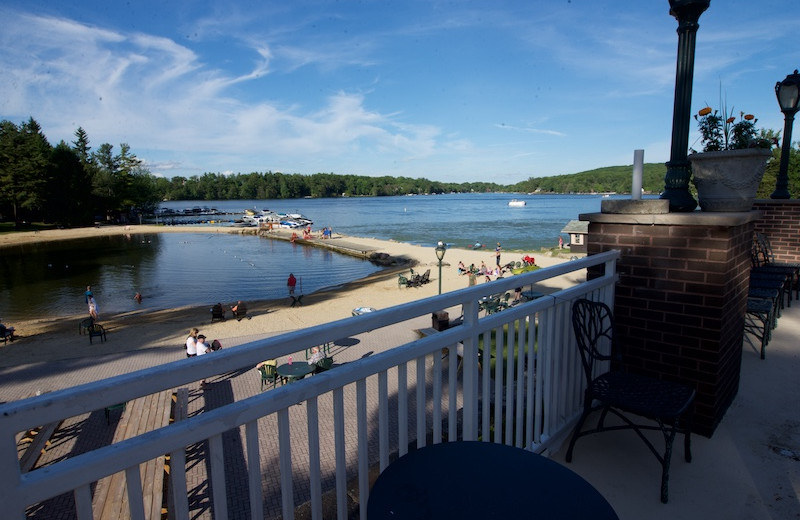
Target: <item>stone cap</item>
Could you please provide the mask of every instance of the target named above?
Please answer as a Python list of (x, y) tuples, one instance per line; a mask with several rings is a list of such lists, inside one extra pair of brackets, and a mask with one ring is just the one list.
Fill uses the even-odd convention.
[(579, 220), (594, 223), (632, 224), (645, 225), (668, 225), (691, 226), (737, 226), (760, 219), (762, 211), (736, 212), (712, 212), (694, 211), (683, 213), (649, 214), (586, 213), (579, 215)]

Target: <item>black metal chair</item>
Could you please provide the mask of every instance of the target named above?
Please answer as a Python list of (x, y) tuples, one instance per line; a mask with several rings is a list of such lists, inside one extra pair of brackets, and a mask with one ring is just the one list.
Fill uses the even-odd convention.
[(775, 305), (769, 298), (756, 298), (748, 297), (747, 304), (745, 322), (745, 331), (753, 335), (761, 341), (760, 355), (761, 359), (765, 359), (766, 347), (770, 340), (775, 321)]
[[(618, 351), (615, 344), (612, 312), (606, 304), (579, 298), (572, 306), (572, 322), (578, 345), (587, 385), (584, 396), (583, 412), (573, 431), (566, 456), (566, 461), (571, 463), (574, 446), (578, 438), (587, 435), (607, 431), (631, 429), (641, 438), (662, 465), (661, 492), (661, 502), (667, 503), (669, 473), (673, 442), (677, 433), (684, 433), (685, 461), (691, 462), (690, 436), (691, 430), (690, 414), (696, 391), (685, 385), (636, 374), (613, 370), (598, 374), (608, 362), (618, 360)], [(665, 443), (664, 453), (660, 453), (641, 430), (661, 430)], [(585, 431), (581, 431), (589, 415), (596, 410), (602, 410), (596, 428)], [(638, 423), (627, 417), (626, 412), (655, 421), (656, 425)], [(609, 412), (621, 419), (625, 423), (606, 426), (605, 421)], [(685, 418), (686, 425), (681, 424)]]
[(106, 332), (103, 326), (97, 323), (92, 323), (87, 329), (88, 335), (90, 340), (90, 344), (93, 344), (93, 338), (100, 338), (100, 342), (102, 343), (106, 341)]
[(791, 307), (792, 291), (793, 288), (795, 292), (795, 300), (800, 299), (800, 263), (788, 262), (776, 262), (772, 247), (768, 237), (760, 232), (754, 232), (751, 253), (752, 267), (754, 272), (777, 273), (784, 274), (787, 278), (786, 288), (787, 296), (787, 305)]

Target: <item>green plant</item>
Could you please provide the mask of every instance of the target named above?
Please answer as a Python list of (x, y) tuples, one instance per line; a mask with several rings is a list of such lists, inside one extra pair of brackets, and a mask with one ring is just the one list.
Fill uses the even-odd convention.
[(723, 108), (722, 114), (707, 105), (694, 116), (698, 123), (698, 128), (701, 134), (704, 152), (753, 148), (764, 148), (769, 149), (774, 143), (772, 139), (768, 138), (765, 131), (756, 129), (757, 120), (754, 115), (741, 112), (738, 120), (727, 112), (727, 108)]

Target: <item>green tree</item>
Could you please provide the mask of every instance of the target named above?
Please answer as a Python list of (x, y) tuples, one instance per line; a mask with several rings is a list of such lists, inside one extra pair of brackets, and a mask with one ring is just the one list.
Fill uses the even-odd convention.
[(86, 165), (82, 163), (80, 154), (74, 149), (70, 147), (62, 140), (52, 151), (51, 160), (52, 175), (47, 187), (47, 204), (44, 212), (46, 221), (54, 222), (65, 227), (79, 226), (91, 224), (94, 211), (94, 201), (89, 187), (91, 183), (91, 175)]
[(51, 148), (38, 123), (31, 117), (27, 122), (23, 123), (19, 127), (8, 121), (0, 121), (0, 200), (11, 209), (14, 217), (15, 227), (19, 227), (24, 218), (23, 213), (32, 216), (40, 213), (45, 203), (45, 189), (49, 180), (50, 172), (49, 163)]

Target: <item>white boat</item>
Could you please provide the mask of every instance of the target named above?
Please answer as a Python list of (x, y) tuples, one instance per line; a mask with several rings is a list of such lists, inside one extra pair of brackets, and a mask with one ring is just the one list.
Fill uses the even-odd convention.
[(513, 207), (522, 207), (526, 206), (526, 201), (523, 200), (513, 199), (512, 200), (508, 202), (508, 206)]

